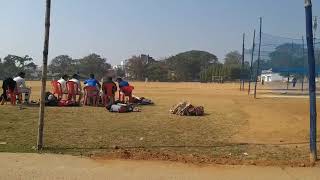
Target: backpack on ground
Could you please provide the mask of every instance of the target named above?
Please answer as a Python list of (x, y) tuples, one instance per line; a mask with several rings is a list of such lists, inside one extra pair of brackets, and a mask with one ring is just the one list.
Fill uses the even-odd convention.
[(53, 94), (50, 92), (46, 92), (45, 99), (45, 105), (48, 106), (58, 106), (58, 102), (59, 102), (57, 97)]

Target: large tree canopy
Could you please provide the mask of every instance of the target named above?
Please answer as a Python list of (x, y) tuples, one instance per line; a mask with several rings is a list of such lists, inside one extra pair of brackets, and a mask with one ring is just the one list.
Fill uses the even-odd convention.
[(20, 71), (22, 71), (26, 72), (27, 77), (30, 77), (30, 74), (36, 71), (37, 65), (32, 62), (33, 60), (30, 56), (26, 55), (22, 57), (21, 56), (13, 55), (8, 55), (2, 59), (4, 60), (2, 61), (0, 61), (0, 78), (3, 79), (9, 77), (13, 77), (17, 75)]
[(297, 44), (291, 44), (287, 43), (289, 44), (284, 44), (277, 47), (274, 52), (270, 53), (269, 56), (271, 61), (272, 67), (273, 68), (304, 68), (306, 65), (306, 58), (304, 58), (303, 53), (303, 49), (301, 45)]
[(78, 70), (80, 74), (84, 75), (88, 75), (92, 73), (94, 73), (95, 74), (97, 78), (102, 78), (105, 74), (107, 71), (107, 70), (111, 68), (111, 65), (105, 61), (107, 60), (99, 55), (95, 54), (91, 54), (87, 56), (82, 58), (81, 60), (80, 58), (77, 67), (78, 65)]
[(225, 55), (225, 59), (223, 60), (225, 60), (224, 64), (227, 65), (241, 65), (242, 59), (242, 55), (237, 51), (232, 51), (230, 52)]
[(72, 59), (70, 56), (66, 55), (61, 55), (54, 58), (51, 62), (49, 66), (49, 70), (53, 73), (55, 74), (57, 73), (61, 75), (66, 74), (71, 75), (75, 73), (79, 73), (82, 77), (86, 77), (91, 73), (95, 74), (97, 78), (99, 78), (103, 77), (108, 70), (111, 69), (111, 64), (107, 63), (105, 58), (103, 58), (99, 55), (95, 54), (91, 54), (89, 55), (79, 59)]
[(178, 54), (167, 59), (166, 62), (169, 66), (170, 70), (173, 71), (176, 77), (176, 80), (181, 81), (188, 81), (199, 80), (201, 70), (204, 69), (210, 65), (218, 62), (218, 58), (214, 55), (208, 52), (192, 50), (193, 51), (190, 51)]
[(76, 71), (76, 61), (72, 59), (72, 58), (67, 55), (62, 55), (55, 57), (51, 62), (49, 66), (49, 70), (54, 73), (58, 73), (62, 75), (64, 74), (68, 74), (73, 73)]

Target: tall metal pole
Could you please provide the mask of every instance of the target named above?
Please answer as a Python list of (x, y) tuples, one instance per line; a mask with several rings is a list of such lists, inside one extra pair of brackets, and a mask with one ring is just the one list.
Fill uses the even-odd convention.
[(258, 77), (260, 69), (260, 65), (261, 51), (262, 31), (262, 17), (260, 17), (260, 25), (259, 40), (259, 44), (258, 57), (257, 72), (256, 70), (255, 82), (254, 97), (255, 98), (257, 98), (257, 89)]
[(314, 45), (315, 47), (316, 39), (316, 33), (318, 25), (318, 19), (317, 21), (318, 17), (316, 16), (312, 17), (314, 18), (313, 21), (313, 41), (314, 39), (313, 43), (314, 41)]
[(241, 80), (242, 78), (241, 83), (241, 90), (244, 90), (244, 80), (245, 82), (244, 77), (244, 64), (245, 58), (244, 60), (245, 56), (245, 53), (244, 55), (245, 51), (245, 33), (243, 33), (243, 39), (242, 52), (242, 56), (241, 71)]
[(251, 89), (251, 83), (253, 75), (253, 64), (254, 56), (255, 44), (255, 40), (256, 30), (254, 30), (253, 41), (251, 55), (250, 71), (249, 85), (248, 90), (248, 95), (250, 95)]
[(46, 85), (47, 77), (47, 68), (48, 54), (49, 44), (50, 24), (50, 16), (51, 4), (51, 0), (46, 0), (46, 6), (45, 25), (45, 30), (44, 43), (43, 58), (42, 75), (42, 79), (41, 96), (39, 114), (38, 129), (37, 146), (37, 150), (41, 150), (43, 147), (43, 136), (44, 122), (44, 118), (45, 98)]
[(311, 0), (305, 0), (305, 4), (306, 24), (306, 34), (307, 40), (308, 54), (309, 76), (309, 85), (310, 107), (310, 157), (311, 163), (315, 163), (317, 159), (317, 120), (316, 99), (316, 93), (315, 72), (315, 63), (314, 46), (313, 37), (312, 10), (312, 4)]
[[(305, 61), (305, 51), (304, 47), (305, 47), (304, 37), (302, 35), (302, 52), (303, 56), (301, 57), (303, 57), (304, 69), (306, 68)], [(303, 71), (302, 78), (301, 90), (303, 93), (304, 89), (304, 83), (305, 75)]]

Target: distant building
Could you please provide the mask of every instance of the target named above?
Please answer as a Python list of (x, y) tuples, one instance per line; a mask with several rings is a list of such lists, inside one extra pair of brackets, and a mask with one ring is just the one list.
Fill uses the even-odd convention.
[(262, 83), (262, 81), (266, 82), (270, 82), (283, 81), (287, 81), (287, 77), (281, 76), (280, 73), (276, 73), (271, 70), (273, 69), (268, 69), (270, 70), (262, 70), (261, 76), (260, 79)]

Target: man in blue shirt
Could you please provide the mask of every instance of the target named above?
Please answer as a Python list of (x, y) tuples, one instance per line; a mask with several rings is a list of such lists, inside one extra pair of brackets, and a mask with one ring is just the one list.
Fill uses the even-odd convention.
[(134, 88), (134, 87), (130, 85), (127, 81), (125, 81), (121, 78), (117, 78), (118, 85), (120, 90), (119, 96), (119, 100), (122, 102), (126, 101), (125, 100), (125, 96), (128, 96), (129, 97), (129, 101), (131, 104), (133, 100), (132, 97), (132, 92)]
[(123, 79), (119, 77), (118, 79), (117, 77), (117, 81), (120, 89), (124, 87), (129, 86), (129, 83), (128, 82), (123, 80)]
[(101, 86), (100, 82), (96, 80), (94, 74), (90, 74), (90, 78), (84, 81), (84, 83), (86, 86), (93, 87), (97, 87), (98, 90), (99, 88), (100, 90)]

